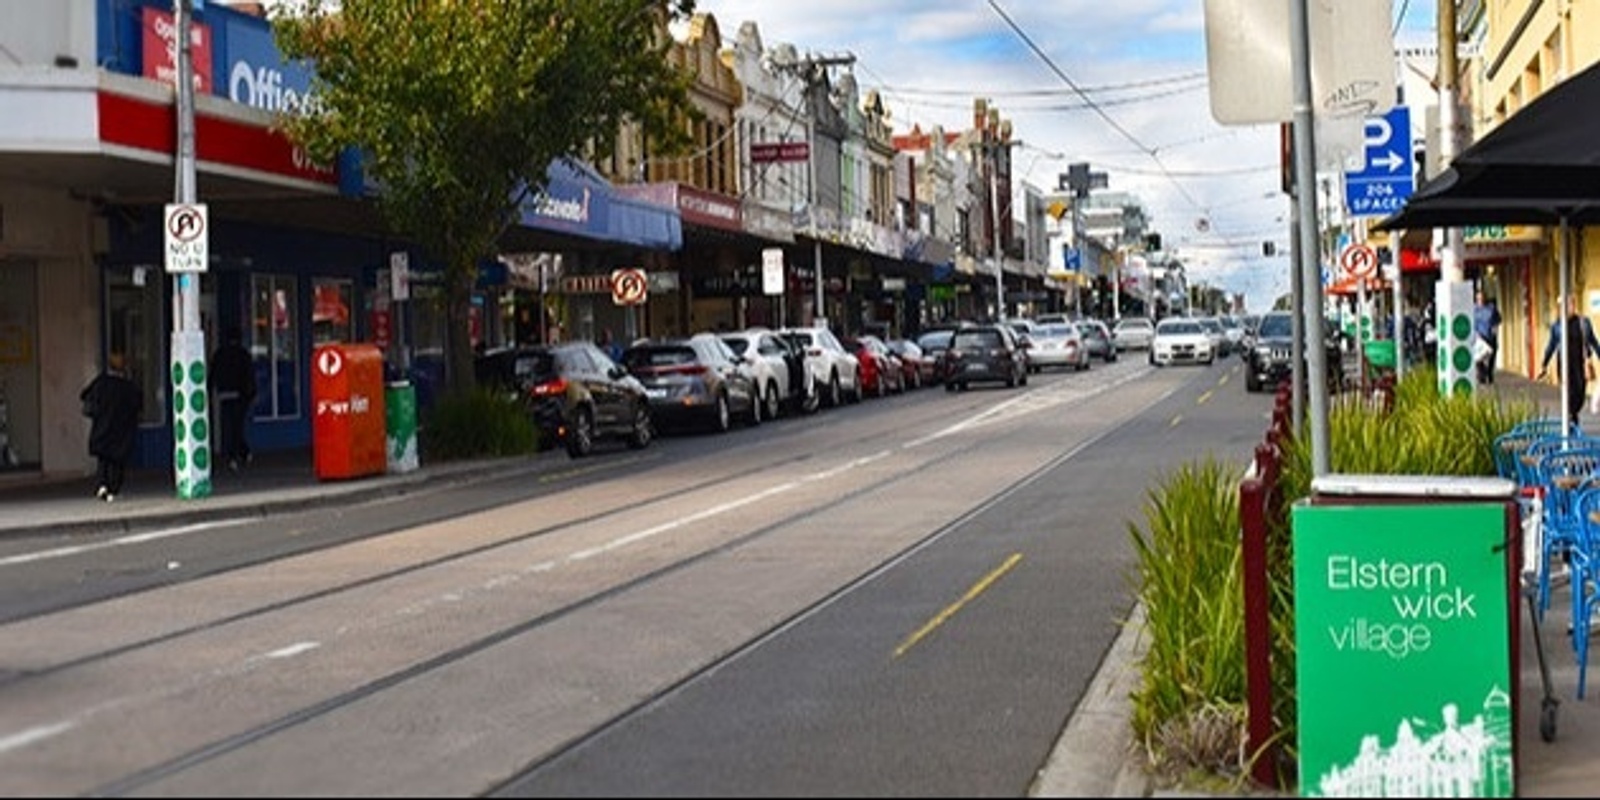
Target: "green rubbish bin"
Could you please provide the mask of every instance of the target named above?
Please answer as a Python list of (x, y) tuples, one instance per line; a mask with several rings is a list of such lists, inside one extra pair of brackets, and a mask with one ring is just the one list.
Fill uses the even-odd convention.
[(387, 382), (385, 390), (387, 472), (392, 473), (404, 473), (416, 470), (419, 466), (417, 438), (417, 417), (415, 389), (409, 381)]

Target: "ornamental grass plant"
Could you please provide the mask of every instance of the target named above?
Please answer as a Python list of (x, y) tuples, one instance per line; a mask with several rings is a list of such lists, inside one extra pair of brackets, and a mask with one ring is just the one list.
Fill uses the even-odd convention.
[(424, 458), (442, 461), (489, 457), (505, 457), (534, 453), (538, 447), (538, 433), (525, 407), (505, 394), (479, 388), (469, 392), (449, 395), (441, 399), (426, 416), (419, 430), (419, 445)]

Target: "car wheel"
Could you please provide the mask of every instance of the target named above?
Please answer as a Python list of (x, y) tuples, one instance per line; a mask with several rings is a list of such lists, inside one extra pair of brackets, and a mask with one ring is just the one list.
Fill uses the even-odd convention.
[(920, 368), (912, 374), (912, 378), (911, 389), (918, 389), (922, 388), (923, 382), (921, 376)]
[(712, 422), (713, 432), (724, 433), (731, 429), (731, 414), (728, 400), (725, 394), (718, 394), (713, 414)]
[(849, 403), (860, 403), (864, 398), (864, 387), (859, 369), (854, 374), (852, 383), (854, 387), (848, 394)]
[(775, 419), (781, 414), (781, 399), (775, 382), (768, 382), (765, 394), (765, 407), (764, 411), (765, 415), (768, 419)]
[(759, 384), (751, 387), (751, 392), (749, 396), (749, 403), (748, 422), (751, 427), (755, 427), (761, 425), (764, 420), (764, 402)]
[(944, 387), (947, 392), (954, 393), (958, 388), (956, 383), (952, 381), (945, 381)]
[(1245, 380), (1245, 385), (1247, 393), (1255, 393), (1261, 391), (1262, 387), (1262, 383), (1255, 375), (1253, 370), (1249, 370)]
[(830, 408), (835, 408), (840, 407), (843, 403), (843, 394), (841, 384), (837, 373), (833, 373), (830, 377), (826, 404)]
[(888, 376), (884, 371), (880, 370), (875, 377), (875, 389), (874, 394), (879, 398), (885, 397), (888, 393)]
[(634, 409), (634, 419), (630, 435), (627, 441), (628, 447), (635, 450), (642, 449), (648, 446), (654, 437), (653, 421), (647, 405), (642, 403)]
[(579, 408), (575, 412), (567, 433), (565, 445), (570, 458), (580, 458), (588, 455), (593, 451), (595, 433), (592, 412), (586, 408)]
[(968, 382), (960, 382), (957, 387), (959, 391), (964, 392), (968, 391), (969, 387)]

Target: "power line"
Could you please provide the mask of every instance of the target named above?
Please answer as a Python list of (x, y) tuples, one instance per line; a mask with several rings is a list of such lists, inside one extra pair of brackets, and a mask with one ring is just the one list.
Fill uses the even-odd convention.
[(1120, 135), (1153, 160), (1181, 195), (1199, 211), (1200, 206), (1186, 188), (1169, 173), (1156, 150), (1148, 146), (1107, 113), (1074, 82), (1028, 35), (995, 0), (987, 0), (988, 4), (1029, 48), (1040, 59), (1087, 104)]
[[(1000, 98), (1051, 97), (1073, 93), (1073, 90), (1051, 89), (1047, 88), (992, 91), (969, 89), (945, 89), (910, 87), (880, 86), (880, 90), (907, 95), (960, 96), (985, 95)], [(1207, 81), (1207, 73), (1199, 72), (1130, 82), (1092, 87), (1083, 87), (1082, 92), (1091, 94), (1108, 93), (1180, 83), (1203, 82)]]

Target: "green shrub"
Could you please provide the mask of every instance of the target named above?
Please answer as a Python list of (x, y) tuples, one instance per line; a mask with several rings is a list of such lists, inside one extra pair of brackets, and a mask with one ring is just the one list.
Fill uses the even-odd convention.
[(427, 415), (419, 432), (419, 442), (424, 458), (444, 461), (470, 458), (516, 456), (535, 452), (538, 445), (538, 433), (526, 409), (514, 399), (499, 393), (480, 388), (468, 393), (448, 396), (441, 399)]

